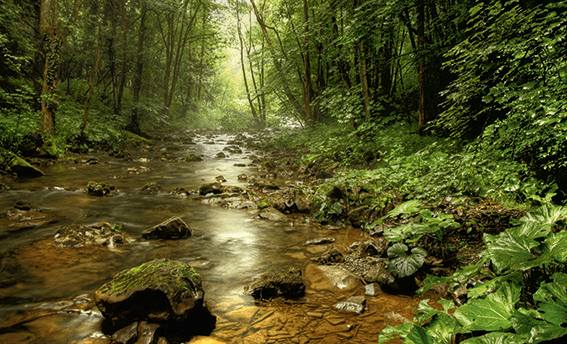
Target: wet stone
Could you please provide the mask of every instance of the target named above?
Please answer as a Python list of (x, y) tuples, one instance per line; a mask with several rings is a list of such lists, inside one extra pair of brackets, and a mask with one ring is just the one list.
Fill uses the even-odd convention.
[(87, 185), (87, 192), (89, 195), (96, 196), (109, 196), (117, 192), (117, 191), (113, 185), (106, 184), (102, 183), (100, 184), (96, 182), (92, 181), (90, 181)]
[(316, 318), (321, 318), (323, 317), (323, 313), (319, 312), (307, 312), (306, 314), (311, 317)]
[(222, 193), (222, 187), (221, 183), (217, 182), (213, 183), (207, 183), (200, 186), (199, 190), (199, 194), (204, 196), (210, 194), (218, 194)]
[(147, 183), (142, 187), (140, 192), (147, 195), (150, 194), (155, 194), (159, 193), (162, 189), (162, 187), (160, 185), (155, 182), (151, 182)]
[(148, 323), (142, 320), (138, 326), (138, 332), (139, 336), (137, 341), (133, 344), (151, 344), (156, 343), (159, 336), (158, 333), (160, 326), (159, 324), (152, 323)]
[(322, 255), (318, 260), (319, 264), (326, 265), (330, 265), (334, 264), (341, 263), (345, 260), (342, 254), (339, 250), (335, 248), (331, 250)]
[(359, 314), (363, 313), (365, 307), (362, 305), (358, 303), (347, 301), (343, 301), (334, 305), (334, 308), (338, 310), (343, 311)]
[(256, 280), (249, 285), (245, 287), (245, 293), (252, 296), (256, 299), (269, 299), (275, 297), (282, 296), (288, 298), (295, 298), (303, 296), (305, 292), (305, 285), (302, 278), (301, 270), (292, 268), (285, 271), (267, 273)]
[(174, 195), (180, 197), (186, 197), (190, 195), (191, 193), (190, 191), (186, 190), (187, 189), (181, 187), (177, 187), (174, 191), (170, 192), (170, 195)]
[(133, 174), (138, 174), (147, 172), (151, 171), (151, 169), (147, 167), (143, 166), (138, 166), (140, 167), (132, 167), (127, 169), (127, 172)]
[(185, 159), (185, 161), (190, 162), (194, 162), (203, 161), (203, 156), (201, 155), (197, 155), (193, 153), (190, 153)]
[(319, 238), (310, 240), (304, 243), (307, 245), (319, 245), (332, 243), (336, 242), (334, 238), (330, 238), (327, 237), (323, 238)]
[(37, 211), (41, 212), (41, 209), (30, 202), (21, 200), (20, 200), (16, 202), (13, 208), (16, 209), (24, 211)]
[(379, 285), (376, 283), (373, 283), (365, 285), (365, 294), (371, 296), (376, 296), (380, 294), (382, 292)]
[(120, 344), (125, 344), (134, 342), (138, 337), (138, 322), (135, 322), (115, 332), (112, 336), (112, 340), (117, 343)]
[(142, 237), (149, 239), (179, 239), (188, 237), (192, 235), (192, 230), (181, 218), (177, 217), (171, 217), (171, 218), (155, 226), (145, 230), (142, 233)]
[(95, 302), (104, 317), (108, 319), (116, 326), (122, 326), (138, 321), (148, 321), (153, 323), (178, 322), (196, 317), (198, 319), (204, 316), (204, 292), (201, 282), (201, 278), (190, 265), (182, 262), (165, 259), (155, 259), (137, 267), (120, 272), (111, 280), (98, 289), (95, 294)]
[(85, 226), (77, 224), (73, 224), (59, 228), (54, 236), (52, 244), (59, 247), (72, 247), (77, 248), (91, 245), (104, 246), (112, 248), (118, 245), (122, 245), (127, 243), (127, 239), (125, 235), (121, 230), (121, 226), (114, 224), (114, 225), (107, 222), (103, 222), (90, 226)]
[(276, 209), (272, 207), (268, 207), (263, 209), (262, 210), (258, 216), (262, 219), (265, 219), (275, 221), (283, 221), (287, 220), (287, 217), (282, 213)]

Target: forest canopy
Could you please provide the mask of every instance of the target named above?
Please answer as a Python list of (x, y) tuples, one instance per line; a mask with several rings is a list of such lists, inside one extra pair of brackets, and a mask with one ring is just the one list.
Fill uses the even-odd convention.
[(225, 1), (205, 0), (57, 0), (27, 1), (5, 0), (0, 7), (0, 146), (15, 152), (30, 151), (30, 147), (43, 146), (44, 152), (109, 146), (119, 141), (124, 130), (147, 136), (152, 130), (179, 127), (223, 126), (227, 128), (269, 126), (293, 123), (312, 128), (325, 124), (341, 125), (357, 136), (361, 144), (374, 140), (381, 129), (403, 124), (409, 133), (450, 137), (465, 142), (474, 142), (476, 148), (495, 157), (516, 160), (545, 181), (561, 183), (566, 173), (565, 143), (567, 138), (566, 113), (566, 4), (560, 0), (540, 4), (536, 1), (328, 0), (229, 0)]

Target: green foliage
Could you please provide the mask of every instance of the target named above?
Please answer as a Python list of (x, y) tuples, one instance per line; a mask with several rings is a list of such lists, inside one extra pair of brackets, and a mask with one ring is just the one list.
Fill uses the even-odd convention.
[[(421, 304), (413, 324), (406, 324), (397, 329), (387, 327), (382, 333), (380, 343), (399, 337), (406, 339), (405, 343), (422, 343), (415, 339), (418, 332), (432, 333), (435, 331), (449, 334), (444, 337), (433, 337), (433, 343), (448, 343), (452, 335), (459, 333), (472, 333), (473, 337), (462, 342), (467, 344), (504, 343), (538, 343), (567, 336), (567, 291), (564, 286), (567, 282), (567, 258), (567, 232), (562, 224), (567, 216), (567, 211), (565, 207), (545, 205), (528, 214), (518, 221), (518, 225), (496, 236), (485, 234), (486, 249), (482, 254), (483, 259), (475, 265), (464, 267), (455, 272), (452, 276), (442, 277), (428, 276), (419, 292), (423, 293), (435, 284), (449, 282), (452, 291), (459, 286), (464, 286), (473, 278), (479, 281), (468, 293), (468, 301), (454, 311), (452, 316)], [(486, 270), (485, 265), (487, 261), (491, 261), (491, 270)], [(440, 328), (440, 322), (435, 319), (444, 319)], [(414, 326), (423, 328), (414, 331)], [(534, 290), (533, 294), (529, 294), (530, 290)]]
[(450, 130), (454, 136), (462, 137), (472, 132), (477, 135), (482, 133), (474, 128), (483, 128), (479, 149), (486, 153), (494, 155), (496, 159), (506, 158), (524, 162), (532, 171), (537, 171), (538, 175), (561, 184), (565, 189), (564, 180), (567, 173), (567, 159), (564, 153), (566, 147), (567, 127), (564, 119), (567, 115), (567, 85), (565, 81), (567, 66), (566, 44), (563, 38), (567, 32), (566, 3), (553, 1), (541, 6), (524, 6), (518, 1), (480, 3), (471, 10), (472, 19), (469, 24), (469, 38), (455, 46), (448, 55), (450, 59), (446, 66), (459, 76), (447, 90), (448, 106), (442, 116), (439, 124)]
[(33, 109), (32, 105), (34, 98), (32, 89), (24, 82), (17, 80), (12, 80), (14, 86), (19, 86), (12, 91), (8, 91), (0, 87), (0, 147), (16, 152), (20, 152), (25, 144), (26, 136), (37, 131), (39, 114)]
[(408, 247), (401, 243), (396, 243), (387, 250), (388, 258), (388, 269), (395, 277), (401, 278), (413, 275), (423, 264), (427, 256), (427, 252), (423, 249), (418, 247), (413, 248), (410, 254)]

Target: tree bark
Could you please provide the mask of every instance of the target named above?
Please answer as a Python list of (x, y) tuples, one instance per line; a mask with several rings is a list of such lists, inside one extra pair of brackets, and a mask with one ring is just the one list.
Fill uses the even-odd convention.
[(303, 52), (304, 66), (304, 97), (305, 117), (305, 121), (309, 126), (313, 126), (315, 124), (312, 112), (311, 105), (311, 98), (313, 91), (311, 80), (311, 73), (309, 51), (309, 23), (308, 4), (308, 0), (303, 0), (304, 28), (304, 37)]
[(427, 116), (426, 115), (426, 101), (425, 97), (426, 93), (425, 87), (426, 83), (425, 62), (425, 55), (424, 51), (425, 45), (425, 5), (424, 1), (418, 1), (417, 13), (418, 29), (418, 40), (417, 44), (418, 63), (418, 67), (419, 99), (419, 126), (422, 127), (425, 125)]
[(142, 84), (142, 79), (144, 63), (143, 63), (145, 36), (146, 38), (146, 22), (147, 8), (145, 2), (142, 6), (141, 11), (140, 23), (137, 47), (136, 68), (133, 83), (133, 108), (129, 123), (125, 129), (138, 135), (143, 134), (140, 128), (140, 107), (139, 102)]
[(243, 35), (241, 29), (241, 21), (238, 9), (238, 3), (236, 6), (237, 24), (238, 36), (240, 44), (240, 53), (241, 67), (248, 101), (251, 111), (253, 118), (259, 123), (260, 121), (250, 94), (249, 84), (248, 83), (246, 71), (246, 66), (244, 58), (244, 46)]
[(80, 130), (80, 134), (79, 137), (82, 138), (84, 137), (84, 131), (88, 122), (89, 114), (92, 98), (94, 91), (93, 79), (98, 70), (98, 66), (99, 64), (102, 41), (101, 34), (102, 36), (102, 27), (99, 22), (99, 27), (98, 40), (96, 54), (95, 64), (92, 71), (89, 75), (88, 80), (89, 89), (85, 106), (85, 110), (83, 114), (83, 118)]
[(60, 62), (60, 50), (63, 44), (65, 38), (63, 34), (59, 29), (57, 24), (58, 16), (58, 4), (57, 0), (41, 0), (40, 17), (40, 31), (44, 44), (45, 59), (41, 97), (41, 131), (46, 141), (54, 137), (55, 131), (57, 104), (57, 91), (58, 73)]

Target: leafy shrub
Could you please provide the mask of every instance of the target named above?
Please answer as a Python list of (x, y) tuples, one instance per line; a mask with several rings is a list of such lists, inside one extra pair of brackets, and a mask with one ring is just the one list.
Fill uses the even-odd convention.
[(524, 164), (549, 182), (559, 183), (563, 190), (567, 189), (567, 158), (564, 153), (567, 146), (567, 85), (565, 81), (567, 65), (566, 44), (564, 38), (567, 33), (567, 6), (564, 2), (553, 1), (541, 6), (527, 6), (518, 1), (492, 1), (480, 3), (469, 11), (472, 17), (469, 30), (470, 37), (454, 47), (448, 55), (450, 59), (447, 65), (458, 77), (445, 93), (448, 100), (446, 108), (436, 126), (449, 129), (456, 138), (482, 134), (480, 150), (494, 155), (496, 159), (514, 160)]
[[(468, 290), (469, 301), (457, 308), (451, 316), (447, 311), (455, 307), (453, 301), (441, 300), (444, 311), (437, 310), (427, 304), (428, 300), (423, 300), (417, 308), (418, 314), (414, 319), (414, 323), (405, 324), (397, 328), (388, 327), (381, 332), (380, 344), (399, 337), (405, 339), (405, 343), (450, 343), (455, 334), (468, 334), (473, 337), (462, 341), (468, 344), (509, 343), (538, 343), (567, 336), (567, 291), (565, 287), (567, 280), (566, 268), (567, 260), (567, 232), (563, 221), (567, 216), (567, 207), (546, 205), (539, 208), (520, 219), (517, 225), (497, 235), (484, 234), (486, 249), (481, 255), (483, 259), (478, 264), (461, 268), (451, 276), (444, 277), (428, 276), (418, 292), (422, 294), (437, 283), (449, 283), (451, 291), (467, 285), (472, 278), (478, 281), (474, 287)], [(490, 270), (485, 267), (487, 262), (490, 262)]]

